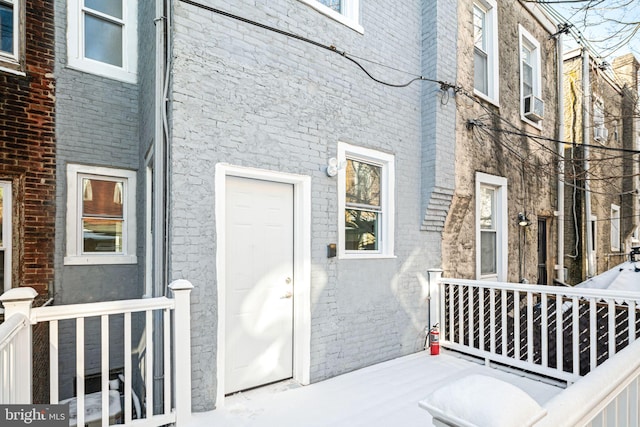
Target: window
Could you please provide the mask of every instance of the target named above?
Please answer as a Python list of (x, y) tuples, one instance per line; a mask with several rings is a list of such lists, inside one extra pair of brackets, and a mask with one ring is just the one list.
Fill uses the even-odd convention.
[(4, 291), (10, 290), (12, 281), (11, 282), (12, 235), (12, 195), (10, 182), (0, 181), (0, 283), (2, 283)]
[(488, 1), (476, 2), (473, 6), (473, 26), (474, 48), (474, 85), (475, 93), (489, 100), (494, 103), (497, 103), (498, 91), (498, 63), (497, 26), (496, 5), (493, 0), (486, 0)]
[[(521, 115), (521, 119), (537, 126), (537, 122), (531, 120), (525, 116), (525, 104), (527, 97), (533, 96), (539, 99), (541, 98), (541, 70), (540, 47), (538, 42), (520, 25), (519, 43), (520, 53)], [(535, 111), (536, 107), (534, 100), (529, 99), (528, 104), (528, 109)]]
[(136, 79), (137, 56), (137, 0), (68, 0), (68, 66), (92, 73), (133, 83)]
[(306, 4), (323, 14), (347, 26), (360, 33), (364, 33), (364, 29), (359, 22), (359, 0), (300, 0), (301, 2)]
[(394, 219), (394, 156), (392, 155), (339, 142), (338, 153), (341, 167), (338, 175), (339, 195), (339, 204), (342, 210), (339, 214), (340, 240), (340, 256), (348, 258), (375, 257), (392, 257), (394, 249), (393, 231)]
[(477, 219), (476, 248), (476, 274), (479, 279), (506, 281), (507, 254), (507, 179), (482, 173), (476, 173), (476, 215)]
[(24, 25), (25, 13), (24, 0), (0, 0), (0, 66), (6, 70), (22, 73), (22, 68), (21, 64), (24, 60)]
[(67, 252), (64, 263), (68, 265), (81, 264), (136, 264), (136, 230), (135, 203), (136, 177), (133, 171), (68, 164), (67, 169)]
[(620, 251), (621, 246), (620, 237), (620, 206), (613, 204), (611, 206), (611, 251)]

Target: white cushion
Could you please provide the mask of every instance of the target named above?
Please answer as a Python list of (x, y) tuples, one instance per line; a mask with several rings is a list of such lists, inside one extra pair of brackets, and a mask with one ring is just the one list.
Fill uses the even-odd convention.
[(421, 407), (429, 411), (435, 420), (439, 420), (448, 425), (464, 427), (497, 427), (530, 426), (546, 415), (546, 411), (532, 398), (522, 390), (513, 385), (492, 377), (477, 374), (473, 374), (459, 379), (436, 390), (425, 399), (419, 403)]

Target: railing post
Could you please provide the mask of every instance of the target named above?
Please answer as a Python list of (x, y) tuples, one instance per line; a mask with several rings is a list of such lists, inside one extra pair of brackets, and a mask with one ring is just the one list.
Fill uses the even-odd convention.
[(191, 416), (191, 349), (190, 336), (191, 332), (190, 317), (190, 295), (193, 285), (187, 280), (180, 279), (172, 282), (168, 287), (172, 290), (175, 301), (174, 326), (174, 348), (173, 346), (175, 369), (175, 393), (176, 415), (176, 426), (184, 425), (188, 423)]
[(444, 270), (438, 269), (428, 269), (429, 293), (429, 330), (436, 324), (440, 322), (440, 319), (442, 307), (440, 307), (440, 281)]
[(14, 372), (12, 372), (15, 389), (15, 403), (20, 404), (32, 404), (32, 342), (31, 319), (31, 311), (33, 300), (37, 296), (37, 292), (33, 288), (27, 287), (20, 287), (11, 289), (0, 296), (0, 300), (5, 308), (5, 319), (8, 319), (15, 315), (20, 315), (26, 317), (27, 325), (15, 338), (15, 361)]

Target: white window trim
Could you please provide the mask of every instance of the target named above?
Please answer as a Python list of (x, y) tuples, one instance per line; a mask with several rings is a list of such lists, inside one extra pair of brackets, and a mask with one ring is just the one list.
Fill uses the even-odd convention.
[(67, 44), (68, 66), (74, 69), (130, 83), (136, 83), (137, 77), (137, 0), (123, 0), (123, 19), (124, 23), (123, 44), (123, 66), (119, 67), (84, 57), (84, 22), (82, 12), (82, 7), (84, 0), (68, 0), (67, 9)]
[[(137, 264), (136, 246), (136, 171), (72, 164), (67, 164), (67, 201), (66, 224), (66, 255), (64, 259), (64, 265)], [(79, 179), (87, 174), (105, 178), (121, 179), (125, 180), (124, 190), (125, 194), (125, 201), (123, 212), (125, 225), (123, 229), (123, 254), (81, 254), (81, 242), (82, 234), (80, 228), (82, 223), (80, 210), (82, 193), (80, 189)]]
[(4, 250), (4, 279), (3, 288), (5, 292), (11, 289), (12, 285), (12, 269), (11, 265), (12, 257), (12, 220), (13, 216), (12, 203), (12, 187), (11, 182), (5, 181), (0, 181), (0, 186), (3, 190), (4, 196), (3, 198), (2, 215), (3, 220), (1, 225), (3, 239), (1, 248)]
[[(508, 231), (507, 178), (476, 172), (475, 187), (475, 194), (476, 204), (475, 208), (476, 246), (476, 276), (478, 280), (483, 280), (506, 281), (507, 277), (508, 253)], [(480, 244), (481, 240), (480, 217), (480, 202), (479, 193), (482, 185), (491, 186), (497, 188), (496, 205), (496, 270), (497, 274), (487, 275), (481, 275), (481, 251)]]
[(395, 203), (395, 172), (394, 155), (345, 143), (338, 142), (338, 164), (345, 165), (347, 158), (359, 160), (375, 164), (381, 166), (382, 171), (381, 182), (381, 218), (379, 238), (379, 249), (375, 251), (348, 251), (344, 250), (345, 236), (345, 216), (346, 196), (345, 192), (346, 178), (346, 171), (344, 167), (340, 167), (338, 174), (338, 225), (339, 229), (338, 244), (338, 258), (343, 259), (395, 258), (394, 251)]
[(541, 50), (539, 42), (521, 25), (519, 25), (519, 39), (518, 52), (520, 76), (520, 94), (519, 99), (521, 120), (539, 129), (542, 129), (542, 121), (538, 122), (532, 121), (525, 117), (524, 113), (523, 80), (522, 57), (522, 47), (525, 43), (532, 46), (535, 65), (533, 72), (533, 95), (539, 98), (542, 98), (541, 91), (542, 93), (541, 82), (542, 82), (541, 71), (542, 66), (541, 59)]
[(473, 3), (485, 12), (485, 22), (487, 29), (486, 37), (487, 69), (488, 94), (484, 94), (474, 88), (474, 94), (479, 97), (499, 107), (499, 59), (498, 48), (499, 44), (498, 39), (498, 32), (497, 3), (493, 0), (478, 0)]
[(24, 60), (25, 46), (25, 35), (24, 33), (26, 14), (25, 0), (3, 0), (3, 3), (7, 3), (13, 5), (13, 53), (0, 51), (0, 70), (14, 74), (21, 75), (25, 75), (22, 64)]
[[(615, 204), (611, 204), (611, 234), (610, 238), (611, 246), (611, 252), (617, 252), (621, 250), (621, 244), (620, 229), (621, 225), (620, 210), (620, 206)], [(617, 235), (614, 234), (614, 221), (618, 222), (617, 223)]]
[(328, 7), (316, 0), (298, 0), (328, 17), (346, 26), (361, 34), (364, 34), (364, 29), (360, 23), (360, 15), (359, 10), (360, 4), (360, 0), (345, 0), (343, 13), (339, 13)]

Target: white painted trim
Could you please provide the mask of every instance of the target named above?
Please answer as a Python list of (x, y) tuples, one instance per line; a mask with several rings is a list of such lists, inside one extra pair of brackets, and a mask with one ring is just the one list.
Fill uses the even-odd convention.
[(342, 13), (337, 12), (321, 3), (315, 0), (298, 0), (301, 2), (313, 8), (328, 17), (348, 27), (361, 34), (364, 34), (364, 29), (359, 22), (360, 17), (359, 8), (359, 0), (345, 0)]
[(12, 201), (13, 197), (12, 192), (12, 184), (8, 181), (0, 181), (0, 187), (3, 191), (2, 218), (2, 224), (0, 224), (2, 228), (2, 236), (3, 238), (1, 247), (4, 251), (4, 279), (3, 288), (5, 292), (11, 289), (12, 285), (12, 244), (13, 240), (12, 235), (12, 220), (13, 216)]
[(112, 65), (84, 57), (84, 26), (82, 8), (83, 0), (68, 0), (67, 7), (67, 64), (70, 68), (130, 83), (137, 83), (137, 22), (138, 0), (123, 0), (123, 39), (122, 43), (123, 61), (122, 67)]
[(533, 95), (542, 99), (542, 80), (541, 71), (542, 67), (541, 56), (541, 49), (540, 44), (534, 36), (530, 33), (521, 25), (519, 25), (519, 48), (518, 52), (520, 76), (520, 94), (519, 99), (521, 120), (539, 129), (542, 129), (542, 120), (539, 122), (532, 121), (525, 117), (524, 113), (523, 80), (522, 57), (522, 47), (525, 42), (533, 48), (533, 60), (535, 60), (532, 79), (533, 77)]
[(217, 326), (217, 360), (216, 367), (217, 379), (216, 408), (224, 407), (225, 373), (225, 321), (226, 309), (225, 305), (226, 287), (225, 256), (226, 218), (225, 211), (226, 189), (226, 176), (232, 176), (292, 184), (294, 189), (294, 285), (293, 379), (301, 384), (306, 385), (310, 383), (311, 304), (310, 294), (311, 290), (311, 178), (307, 176), (231, 165), (220, 163), (215, 167), (215, 198), (216, 238), (217, 304), (218, 321)]
[[(473, 3), (480, 7), (485, 13), (485, 21), (487, 29), (487, 59), (488, 93), (484, 94), (474, 89), (475, 94), (499, 107), (499, 51), (498, 10), (496, 0), (477, 0)], [(470, 20), (472, 27), (472, 36), (473, 34), (473, 15)]]
[(154, 243), (153, 236), (153, 226), (152, 222), (153, 218), (153, 198), (151, 197), (153, 193), (152, 189), (153, 185), (153, 168), (154, 164), (152, 154), (146, 159), (145, 176), (145, 195), (144, 199), (145, 203), (145, 269), (144, 273), (145, 281), (145, 290), (142, 298), (149, 298), (153, 296), (153, 263), (154, 259), (153, 254)]
[(346, 203), (345, 187), (346, 175), (345, 167), (340, 167), (338, 173), (338, 254), (339, 259), (363, 259), (386, 258), (395, 258), (394, 247), (395, 223), (395, 155), (371, 149), (353, 145), (343, 142), (338, 142), (338, 161), (340, 165), (346, 164), (346, 157), (360, 160), (381, 166), (382, 171), (381, 182), (381, 202), (382, 206), (380, 242), (378, 251), (362, 251), (358, 252), (352, 251), (347, 252), (344, 248), (345, 244), (345, 216), (344, 211)]
[[(114, 264), (137, 264), (136, 227), (136, 171), (74, 164), (67, 164), (66, 248), (65, 265)], [(123, 188), (125, 195), (123, 211), (125, 224), (123, 231), (123, 254), (99, 254), (95, 253), (87, 254), (81, 253), (82, 243), (81, 245), (82, 234), (79, 229), (81, 224), (80, 211), (82, 193), (79, 189), (79, 175), (91, 175), (101, 178), (123, 180)]]
[[(487, 173), (476, 172), (475, 183), (475, 215), (476, 243), (475, 247), (476, 255), (476, 278), (479, 280), (491, 280), (503, 282), (507, 280), (508, 252), (508, 201), (507, 197), (508, 191), (507, 182), (507, 178), (486, 174)], [(481, 185), (488, 185), (494, 187), (498, 190), (496, 202), (496, 230), (497, 234), (496, 239), (496, 275), (486, 276), (481, 276), (481, 252), (480, 248), (481, 236), (479, 223), (480, 213), (480, 204), (479, 197)]]
[[(611, 204), (610, 224), (611, 224), (610, 236), (611, 250), (613, 252), (620, 251), (621, 247), (621, 225), (620, 206), (615, 204)], [(618, 245), (614, 247), (614, 219), (617, 223), (618, 232), (617, 237), (617, 241)], [(614, 218), (614, 212), (618, 214)]]

